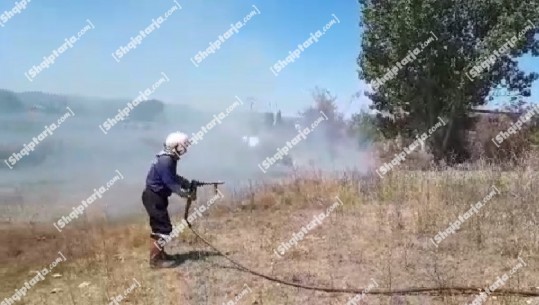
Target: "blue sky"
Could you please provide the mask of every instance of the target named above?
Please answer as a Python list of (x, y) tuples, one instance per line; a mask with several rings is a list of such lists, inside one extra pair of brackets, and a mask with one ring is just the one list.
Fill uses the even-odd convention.
[[(268, 102), (276, 103), (285, 113), (295, 113), (311, 104), (310, 91), (316, 86), (327, 88), (337, 96), (341, 111), (354, 112), (363, 101), (358, 101), (349, 109), (351, 96), (365, 87), (358, 78), (356, 62), (360, 47), (359, 8), (356, 0), (268, 1), (193, 1), (177, 0), (183, 8), (175, 12), (156, 30), (147, 36), (138, 47), (127, 54), (117, 63), (111, 55), (116, 49), (127, 44), (133, 36), (151, 24), (151, 20), (162, 15), (175, 4), (172, 0), (148, 0), (126, 1), (94, 0), (89, 2), (60, 0), (46, 2), (33, 0), (24, 11), (10, 19), (0, 30), (0, 88), (18, 91), (42, 91), (64, 94), (114, 98), (135, 98), (140, 90), (146, 89), (161, 77), (164, 71), (171, 81), (159, 87), (153, 96), (168, 103), (184, 103), (201, 108), (213, 108), (226, 107), (234, 102), (234, 96), (256, 98), (258, 110), (268, 110)], [(24, 75), (33, 65), (37, 65), (66, 39), (87, 25), (86, 18), (96, 27), (89, 31), (70, 49), (59, 57), (54, 64), (42, 72), (31, 83)], [(333, 13), (341, 22), (332, 27), (321, 38), (302, 53), (299, 59), (285, 67), (276, 78), (269, 69), (276, 61), (285, 57), (302, 42), (334, 18)], [(197, 53), (207, 48), (211, 42), (254, 9), (253, 4), (260, 10), (260, 15), (256, 15), (243, 27), (197, 67), (189, 60)], [(539, 71), (539, 60), (526, 58), (522, 61), (526, 71)], [(15, 5), (15, 1), (1, 1), (0, 12), (11, 9)], [(533, 97), (539, 96), (539, 87), (535, 83)]]

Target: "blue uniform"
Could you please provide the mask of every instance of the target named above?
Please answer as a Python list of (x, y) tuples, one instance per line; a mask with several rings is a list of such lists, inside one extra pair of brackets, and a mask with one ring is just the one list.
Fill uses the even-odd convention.
[(172, 227), (167, 209), (169, 203), (168, 198), (173, 192), (183, 197), (187, 197), (190, 184), (188, 180), (176, 174), (177, 159), (164, 152), (158, 154), (147, 175), (146, 182), (146, 187), (142, 195), (142, 201), (145, 208), (149, 215), (150, 225), (152, 229), (152, 238), (157, 239), (158, 234), (168, 235), (172, 231)]
[(178, 161), (171, 156), (166, 154), (158, 154), (156, 160), (152, 165), (147, 175), (146, 182), (146, 188), (154, 192), (163, 196), (168, 197), (173, 193), (175, 193), (183, 197), (184, 197), (188, 194), (183, 189), (189, 189), (189, 181), (186, 179), (176, 174), (177, 162)]

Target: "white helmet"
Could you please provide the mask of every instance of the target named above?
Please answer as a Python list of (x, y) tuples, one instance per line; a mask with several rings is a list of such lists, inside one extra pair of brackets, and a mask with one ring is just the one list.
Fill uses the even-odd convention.
[(180, 156), (186, 153), (188, 148), (191, 143), (187, 135), (181, 132), (174, 132), (170, 134), (169, 134), (166, 139), (164, 144), (166, 149), (173, 151), (179, 155), (177, 156)]

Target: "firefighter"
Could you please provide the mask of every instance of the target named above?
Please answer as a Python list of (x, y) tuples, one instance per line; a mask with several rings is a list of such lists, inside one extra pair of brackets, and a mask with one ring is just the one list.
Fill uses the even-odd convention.
[(172, 255), (167, 254), (159, 244), (165, 243), (158, 243), (158, 239), (170, 240), (169, 235), (173, 230), (168, 211), (168, 198), (173, 192), (183, 198), (190, 198), (196, 201), (196, 193), (189, 193), (190, 180), (176, 174), (177, 162), (181, 156), (185, 154), (191, 142), (186, 134), (179, 132), (175, 132), (168, 135), (165, 141), (163, 150), (157, 154), (146, 177), (146, 186), (142, 194), (142, 202), (149, 216), (149, 220), (151, 229), (150, 258), (149, 262), (151, 268), (169, 268), (177, 266), (177, 262)]

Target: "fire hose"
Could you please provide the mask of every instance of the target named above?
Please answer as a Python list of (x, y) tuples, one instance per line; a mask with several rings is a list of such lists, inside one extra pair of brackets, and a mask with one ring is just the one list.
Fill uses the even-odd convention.
[[(265, 279), (274, 282), (288, 286), (309, 290), (321, 291), (331, 293), (365, 294), (376, 295), (384, 295), (388, 296), (395, 295), (430, 295), (434, 296), (457, 295), (477, 295), (483, 292), (487, 293), (484, 288), (476, 287), (455, 286), (447, 287), (416, 287), (397, 289), (379, 289), (357, 288), (340, 288), (305, 285), (288, 281), (264, 274), (245, 266), (224, 253), (216, 247), (190, 226), (190, 230), (209, 247), (215, 251), (221, 256), (233, 264), (240, 270)], [(533, 288), (523, 289), (500, 288), (489, 292), (489, 296), (510, 296), (533, 297), (539, 297), (539, 291)], [(223, 184), (222, 183), (207, 183), (203, 185), (213, 184), (217, 193), (217, 184)], [(187, 222), (188, 206), (186, 206), (185, 215), (185, 219)], [(188, 205), (190, 206), (192, 198), (188, 198)]]
[(203, 182), (195, 180), (190, 181), (189, 190), (189, 197), (187, 198), (187, 202), (185, 207), (184, 218), (184, 219), (191, 228), (191, 225), (187, 219), (188, 219), (188, 215), (190, 207), (192, 203), (193, 197), (196, 198), (197, 190), (199, 186), (213, 185), (214, 187), (215, 194), (218, 194), (218, 185), (224, 184), (224, 182)]

